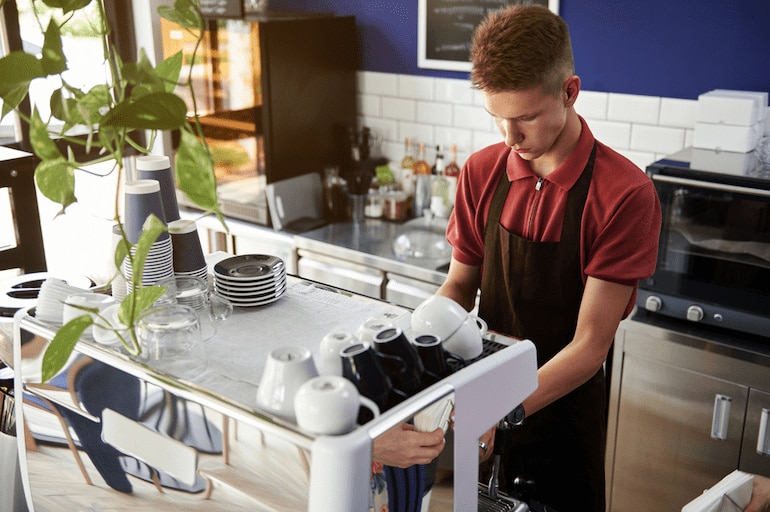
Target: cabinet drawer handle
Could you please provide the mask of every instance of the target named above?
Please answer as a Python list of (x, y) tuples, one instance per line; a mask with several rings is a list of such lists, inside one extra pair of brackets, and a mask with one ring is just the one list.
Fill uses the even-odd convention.
[(711, 432), (711, 438), (718, 440), (726, 440), (730, 414), (731, 403), (732, 399), (728, 396), (719, 394), (715, 394), (715, 398), (712, 421)]
[(760, 419), (760, 423), (756, 449), (758, 454), (763, 455), (770, 455), (770, 409), (762, 408)]

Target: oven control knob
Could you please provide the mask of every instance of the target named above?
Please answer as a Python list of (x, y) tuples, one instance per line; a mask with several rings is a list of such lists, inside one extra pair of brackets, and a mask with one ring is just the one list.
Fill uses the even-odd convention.
[(662, 300), (657, 296), (651, 295), (646, 298), (645, 303), (645, 309), (652, 312), (656, 312), (660, 310), (662, 306)]
[(692, 305), (688, 307), (686, 316), (688, 320), (695, 322), (702, 320), (704, 316), (704, 311), (700, 306)]

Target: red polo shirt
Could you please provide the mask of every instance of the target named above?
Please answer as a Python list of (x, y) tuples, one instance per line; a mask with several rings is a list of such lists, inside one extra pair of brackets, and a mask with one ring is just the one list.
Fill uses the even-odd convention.
[[(447, 237), (454, 249), (453, 257), (463, 264), (482, 266), (484, 247), (484, 229), (491, 200), (500, 174), (504, 172), (512, 183), (500, 218), (505, 229), (531, 240), (552, 242), (559, 241), (568, 192), (580, 176), (588, 160), (595, 140), (585, 121), (581, 118), (582, 130), (577, 146), (570, 156), (537, 187), (539, 179), (531, 170), (528, 162), (522, 159), (502, 142), (487, 147), (471, 155), (464, 165), (458, 182), (455, 206), (449, 221)], [(581, 230), (581, 261), (584, 283), (587, 276), (616, 283), (635, 286), (639, 280), (652, 276), (657, 258), (661, 213), (658, 197), (651, 179), (628, 159), (598, 141), (591, 183), (583, 212)], [(633, 308), (635, 292), (627, 308), (626, 315)]]

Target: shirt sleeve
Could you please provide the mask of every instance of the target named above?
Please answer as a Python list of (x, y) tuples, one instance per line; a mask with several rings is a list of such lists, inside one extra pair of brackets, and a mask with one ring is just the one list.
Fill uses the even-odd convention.
[(615, 211), (610, 213), (608, 222), (597, 224), (602, 226), (585, 254), (584, 271), (586, 275), (615, 283), (635, 286), (638, 281), (650, 277), (654, 272), (657, 260), (659, 238), (661, 223), (661, 209), (657, 193), (651, 180), (647, 180), (639, 186), (631, 190), (625, 198), (616, 205)]

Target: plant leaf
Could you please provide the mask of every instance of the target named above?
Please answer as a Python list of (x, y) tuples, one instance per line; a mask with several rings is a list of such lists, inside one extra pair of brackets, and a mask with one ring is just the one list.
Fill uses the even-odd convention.
[[(135, 320), (139, 318), (144, 311), (152, 306), (168, 289), (162, 286), (148, 286), (146, 287), (138, 288), (132, 293), (125, 297), (121, 303), (118, 310), (118, 320), (125, 325), (133, 325)], [(132, 305), (133, 307), (133, 315), (132, 312)]]
[(202, 27), (202, 20), (198, 10), (190, 0), (175, 0), (173, 8), (168, 6), (162, 5), (158, 7), (158, 12), (161, 17), (174, 22), (185, 28), (192, 29), (198, 29)]
[(58, 24), (52, 17), (45, 33), (42, 54), (41, 65), (46, 74), (57, 74), (61, 73), (67, 69), (67, 61), (64, 55), (62, 46), (61, 35)]
[(176, 130), (186, 123), (187, 108), (183, 100), (175, 94), (164, 92), (146, 94), (138, 98), (131, 98), (118, 104), (104, 117), (102, 124), (108, 126), (114, 126), (131, 129), (168, 130)]
[(149, 60), (144, 49), (140, 49), (139, 58), (137, 62), (128, 62), (123, 65), (122, 70), (122, 77), (135, 86), (131, 92), (132, 97), (137, 98), (153, 92), (172, 92), (166, 90), (165, 84), (163, 78), (159, 76), (152, 64)]
[(36, 107), (32, 113), (30, 125), (30, 140), (33, 152), (42, 160), (64, 158), (56, 145), (51, 139), (47, 130), (47, 125), (42, 120)]
[(78, 119), (82, 119), (82, 123), (90, 126), (98, 124), (102, 117), (102, 112), (108, 110), (112, 103), (109, 86), (102, 84), (98, 84), (93, 87), (86, 93), (77, 98), (77, 106), (78, 112), (72, 116), (71, 120), (75, 123)]
[(82, 315), (73, 319), (57, 330), (56, 334), (47, 348), (43, 356), (42, 365), (42, 382), (47, 382), (57, 374), (64, 367), (80, 337), (87, 328), (93, 324), (93, 320), (90, 315)]
[(62, 9), (64, 14), (77, 10), (81, 9), (88, 5), (92, 0), (43, 0), (43, 3), (52, 8), (58, 8)]
[(219, 211), (216, 193), (216, 184), (212, 160), (201, 141), (186, 128), (181, 130), (181, 141), (175, 157), (175, 167), (177, 184), (182, 192), (186, 194), (188, 198), (201, 208), (210, 211)]
[[(0, 96), (3, 100), (3, 110), (6, 112), (17, 107), (28, 91), (30, 83), (33, 79), (46, 76), (41, 62), (33, 55), (20, 51), (14, 51), (0, 59)], [(19, 93), (23, 87), (24, 94)]]
[(163, 79), (166, 92), (173, 92), (176, 87), (181, 72), (183, 61), (182, 51), (179, 51), (159, 63), (155, 69), (157, 75)]
[(74, 172), (69, 162), (62, 157), (58, 159), (41, 161), (35, 169), (35, 181), (37, 186), (42, 194), (49, 199), (61, 205), (65, 209), (71, 204), (77, 201), (74, 191)]

